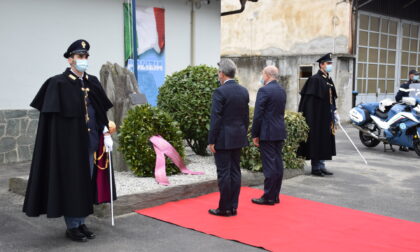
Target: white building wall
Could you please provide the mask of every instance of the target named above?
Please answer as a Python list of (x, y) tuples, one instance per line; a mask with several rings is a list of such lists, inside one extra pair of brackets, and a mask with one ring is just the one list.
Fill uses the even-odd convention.
[[(159, 7), (165, 9), (165, 26), (166, 74), (171, 74), (176, 71), (179, 71), (191, 64), (191, 2), (184, 0), (136, 0), (139, 7)], [(195, 23), (194, 36), (195, 40), (194, 61), (195, 65), (203, 64), (216, 65), (220, 58), (220, 0), (212, 0), (209, 5), (203, 3), (199, 9), (194, 4), (195, 18)]]
[[(0, 65), (1, 76), (0, 85), (0, 109), (28, 109), (30, 103), (44, 81), (49, 77), (64, 71), (68, 64), (66, 60), (62, 55), (70, 44), (77, 39), (85, 39), (91, 44), (89, 66), (88, 73), (98, 76), (101, 66), (108, 61), (113, 63), (124, 64), (123, 4), (124, 0), (39, 0), (35, 1), (27, 0), (11, 1), (1, 0), (0, 5), (0, 54), (2, 58)], [(166, 66), (166, 75), (180, 70), (191, 64), (191, 4), (184, 0), (142, 0), (137, 2), (138, 6), (165, 8)], [(200, 64), (216, 65), (220, 57), (220, 0), (212, 0), (210, 5), (202, 5), (196, 12), (195, 40), (196, 44), (194, 62)]]
[(202, 5), (200, 9), (196, 9), (196, 16), (195, 35), (196, 39), (195, 56), (195, 65), (204, 64), (213, 65), (215, 66), (220, 61), (221, 33), (220, 29), (221, 25), (220, 11), (221, 5), (221, 0), (212, 0), (209, 5)]
[(123, 17), (122, 0), (74, 0), (70, 1), (60, 0), (21, 0), (17, 1), (3, 0), (0, 3), (0, 54), (2, 58), (0, 62), (0, 69), (2, 77), (0, 83), (0, 109), (28, 109), (30, 103), (42, 84), (48, 77), (63, 72), (68, 64), (63, 54), (69, 45), (74, 41), (82, 38), (87, 40), (91, 45), (89, 67), (88, 72), (95, 75), (99, 74), (100, 67), (107, 61), (115, 62), (120, 64), (124, 64), (123, 31)]

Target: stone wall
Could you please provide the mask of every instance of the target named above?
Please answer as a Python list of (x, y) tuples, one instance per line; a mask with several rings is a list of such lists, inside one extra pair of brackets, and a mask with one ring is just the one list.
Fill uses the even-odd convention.
[(3, 164), (27, 161), (31, 161), (38, 123), (39, 114), (37, 110), (0, 110), (0, 165)]
[[(135, 106), (131, 100), (130, 95), (140, 93), (138, 87), (137, 81), (135, 78), (134, 74), (127, 69), (117, 64), (113, 64), (108, 62), (102, 66), (100, 73), (100, 81), (108, 97), (114, 106), (107, 113), (109, 120), (115, 121), (118, 130), (122, 124), (128, 110)], [(122, 153), (118, 150), (119, 146), (119, 142), (117, 134), (113, 134), (112, 137), (114, 142), (113, 159), (114, 169), (118, 171), (127, 171), (128, 167), (123, 157)]]

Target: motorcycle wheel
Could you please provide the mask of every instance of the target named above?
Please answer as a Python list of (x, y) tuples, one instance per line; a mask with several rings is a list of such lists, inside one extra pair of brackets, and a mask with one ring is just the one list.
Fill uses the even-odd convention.
[[(359, 137), (363, 145), (367, 147), (376, 147), (380, 142), (379, 140), (372, 137), (366, 135), (361, 131), (359, 131)], [(420, 149), (420, 146), (419, 147)]]
[(415, 151), (418, 156), (420, 156), (420, 140), (418, 139), (414, 139), (413, 144), (414, 151)]

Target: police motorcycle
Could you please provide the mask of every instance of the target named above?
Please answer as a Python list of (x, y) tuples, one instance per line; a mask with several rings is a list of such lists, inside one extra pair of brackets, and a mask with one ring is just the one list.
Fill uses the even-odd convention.
[(362, 103), (350, 110), (349, 114), (353, 126), (359, 130), (359, 137), (363, 145), (370, 147), (376, 147), (380, 142), (384, 143), (384, 150), (387, 151), (387, 144), (393, 152), (393, 145), (405, 147), (415, 151), (418, 156), (420, 156), (420, 84), (418, 90), (414, 89), (410, 92), (410, 97), (404, 97), (401, 103), (396, 103), (388, 98), (380, 102)]

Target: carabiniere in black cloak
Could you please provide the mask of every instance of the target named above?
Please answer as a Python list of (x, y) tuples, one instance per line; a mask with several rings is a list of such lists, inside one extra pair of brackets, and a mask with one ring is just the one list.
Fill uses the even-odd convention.
[[(82, 81), (68, 69), (63, 73), (50, 78), (45, 82), (30, 105), (40, 111), (38, 128), (30, 173), (23, 210), (29, 216), (33, 217), (45, 214), (50, 218), (63, 216), (84, 217), (93, 213), (93, 205), (96, 201), (96, 168), (91, 178), (89, 163), (89, 135), (86, 120), (87, 111), (84, 97), (88, 95), (96, 114), (96, 120), (99, 134), (103, 131), (105, 125), (108, 125), (107, 110), (113, 106), (102, 88), (98, 79), (94, 76), (84, 73), (82, 87)], [(116, 199), (115, 189), (113, 198)]]
[(310, 129), (307, 141), (301, 144), (298, 150), (298, 155), (304, 157), (308, 160), (310, 159), (321, 160), (331, 160), (336, 154), (335, 136), (334, 113), (336, 106), (337, 93), (333, 82), (329, 75), (319, 70), (316, 74), (310, 77), (306, 82), (300, 93), (301, 95), (301, 99), (298, 112), (302, 112)]

